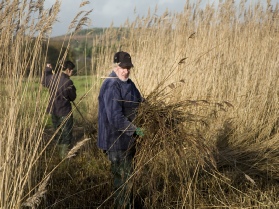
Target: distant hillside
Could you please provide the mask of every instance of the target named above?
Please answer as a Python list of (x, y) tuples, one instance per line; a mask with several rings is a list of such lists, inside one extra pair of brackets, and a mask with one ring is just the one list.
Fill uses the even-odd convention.
[[(104, 30), (107, 28), (93, 28), (89, 29), (84, 29), (77, 32), (74, 36), (75, 39), (86, 39), (86, 37), (88, 38), (93, 37), (97, 35), (100, 35), (104, 33)], [(66, 38), (65, 37), (69, 36), (69, 34), (67, 34), (63, 35), (50, 38), (52, 39), (50, 40), (58, 41), (62, 41)]]
[[(87, 69), (83, 69), (84, 65), (84, 57), (86, 53), (86, 57), (90, 58), (92, 54), (92, 44), (91, 44), (93, 40), (96, 35), (102, 35), (104, 32), (106, 28), (94, 28), (90, 29), (85, 29), (78, 32), (72, 37), (69, 52), (67, 56), (67, 59), (72, 60), (75, 64), (76, 62), (76, 70), (78, 70), (80, 75), (81, 74)], [(54, 66), (57, 62), (57, 60), (62, 49), (62, 53), (63, 55), (65, 51), (68, 44), (69, 38), (68, 40), (69, 35), (66, 34), (64, 35), (50, 38), (50, 40), (47, 54), (47, 58), (48, 62), (51, 62)]]

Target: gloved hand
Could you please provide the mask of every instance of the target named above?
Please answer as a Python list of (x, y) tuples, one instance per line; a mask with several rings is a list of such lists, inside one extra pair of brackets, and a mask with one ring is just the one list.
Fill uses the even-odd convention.
[(143, 137), (144, 135), (144, 129), (142, 129), (138, 127), (137, 129), (136, 127), (136, 130), (134, 134), (140, 137)]

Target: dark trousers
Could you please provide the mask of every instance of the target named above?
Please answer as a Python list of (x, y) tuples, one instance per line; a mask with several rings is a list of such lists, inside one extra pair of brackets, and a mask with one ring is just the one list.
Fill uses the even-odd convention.
[(108, 151), (108, 157), (111, 163), (111, 171), (113, 175), (114, 196), (114, 204), (115, 208), (129, 208), (131, 205), (131, 197), (132, 181), (129, 179), (133, 171), (133, 159), (135, 155), (135, 148), (132, 148), (128, 150)]
[[(52, 123), (55, 130), (59, 129), (55, 137), (55, 141), (56, 139), (58, 144), (63, 144), (70, 145), (73, 139), (72, 131), (73, 127), (73, 117), (72, 113), (71, 115), (67, 120), (67, 116), (57, 116), (52, 114), (51, 116), (52, 120)], [(66, 119), (66, 122), (65, 120)]]

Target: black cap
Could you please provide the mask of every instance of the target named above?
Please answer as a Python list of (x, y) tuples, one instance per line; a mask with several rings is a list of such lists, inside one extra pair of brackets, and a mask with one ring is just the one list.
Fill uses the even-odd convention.
[(133, 67), (133, 64), (132, 63), (130, 54), (127, 53), (127, 52), (119, 51), (121, 52), (117, 52), (114, 56), (114, 63), (119, 63), (118, 65), (123, 68), (126, 67)]

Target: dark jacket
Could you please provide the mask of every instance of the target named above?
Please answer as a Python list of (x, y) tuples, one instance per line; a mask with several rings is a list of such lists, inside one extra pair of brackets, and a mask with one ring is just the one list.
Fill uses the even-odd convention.
[(42, 81), (42, 85), (48, 88), (49, 88), (50, 97), (49, 102), (47, 109), (47, 112), (54, 115), (61, 117), (62, 116), (66, 116), (70, 113), (72, 109), (71, 105), (71, 101), (74, 101), (76, 98), (76, 89), (72, 81), (68, 75), (64, 73), (62, 73), (54, 74), (50, 73), (51, 68), (46, 68)]
[(45, 69), (41, 83), (43, 86), (48, 88), (50, 84), (51, 79), (53, 74), (52, 73), (52, 69), (48, 67), (45, 68)]
[(100, 149), (113, 151), (120, 150), (127, 150), (129, 147), (134, 145), (135, 140), (132, 136), (136, 129), (136, 126), (132, 123), (135, 117), (137, 108), (142, 100), (141, 96), (138, 90), (133, 82), (129, 79), (125, 82), (121, 81), (113, 71), (109, 76), (114, 78), (107, 78), (103, 83), (101, 87), (100, 92), (98, 99), (99, 103), (98, 122), (98, 146)]

